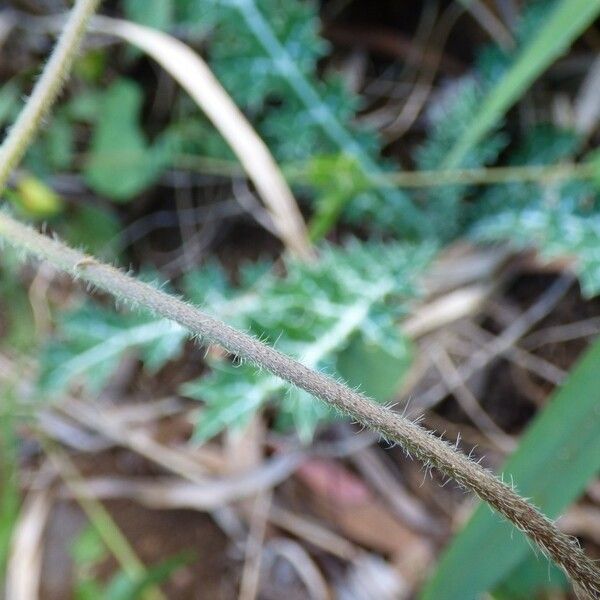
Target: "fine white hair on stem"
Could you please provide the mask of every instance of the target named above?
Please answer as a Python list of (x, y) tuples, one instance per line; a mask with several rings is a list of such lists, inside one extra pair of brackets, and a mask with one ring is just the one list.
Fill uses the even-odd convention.
[[(429, 468), (434, 467), (466, 489), (470, 489), (526, 534), (569, 575), (582, 598), (600, 598), (600, 569), (583, 552), (575, 540), (561, 532), (552, 521), (493, 474), (421, 426), (362, 395), (333, 378), (312, 369), (252, 337), (225, 324), (184, 301), (80, 252), (21, 223), (0, 210), (0, 238), (27, 254), (44, 261), (80, 280), (108, 293), (138, 310), (144, 310), (178, 323), (206, 343), (212, 343), (305, 391), (378, 433), (391, 442), (396, 442), (410, 455), (420, 460)], [(64, 31), (30, 98), (0, 151), (0, 191), (11, 170), (18, 162), (56, 96), (71, 64), (88, 19), (98, 4), (98, 0), (77, 0)]]
[[(600, 570), (583, 552), (574, 539), (561, 532), (553, 522), (492, 473), (419, 425), (362, 395), (333, 378), (310, 368), (245, 333), (241, 332), (205, 313), (194, 306), (88, 256), (17, 221), (5, 212), (0, 212), (0, 237), (30, 255), (49, 262), (56, 267), (118, 298), (127, 299), (132, 306), (175, 321), (206, 343), (213, 343), (303, 390), (356, 420), (360, 424), (379, 433), (387, 440), (398, 443), (408, 454), (437, 469), (463, 487), (474, 492), (526, 534), (569, 575), (581, 592), (587, 593), (589, 598), (600, 598)], [(87, 266), (83, 269), (77, 266), (83, 262)]]

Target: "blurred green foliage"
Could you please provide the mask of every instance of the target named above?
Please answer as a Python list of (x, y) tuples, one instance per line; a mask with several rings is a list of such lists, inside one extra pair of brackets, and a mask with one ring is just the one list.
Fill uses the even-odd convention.
[[(546, 258), (571, 257), (587, 296), (600, 292), (600, 205), (600, 153), (586, 153), (585, 142), (577, 133), (543, 123), (522, 133), (504, 126), (505, 113), (544, 68), (600, 10), (595, 3), (537, 0), (525, 4), (513, 29), (515, 45), (508, 51), (492, 44), (480, 49), (474, 70), (437, 94), (427, 110), (428, 136), (410, 157), (417, 170), (558, 164), (578, 159), (597, 166), (597, 179), (507, 183), (483, 188), (468, 184), (423, 187), (408, 193), (382, 181), (397, 165), (382, 157), (384, 145), (376, 132), (355, 124), (363, 101), (347, 89), (342, 78), (318, 67), (330, 48), (320, 34), (317, 3), (293, 0), (124, 0), (118, 5), (127, 19), (182, 36), (205, 53), (214, 72), (266, 142), (301, 199), (310, 201), (312, 239), (319, 240), (343, 221), (359, 226), (369, 240), (335, 247), (319, 244), (319, 261), (309, 265), (286, 259), (282, 274), (269, 263), (247, 265), (235, 286), (216, 263), (189, 274), (180, 286), (187, 296), (211, 313), (262, 338), (316, 368), (336, 374), (383, 403), (392, 398), (410, 364), (414, 350), (399, 325), (418, 294), (419, 283), (437, 249), (459, 238), (487, 242), (508, 240), (518, 248), (536, 246)], [(69, 241), (105, 258), (117, 258), (120, 223), (117, 211), (155, 188), (167, 170), (180, 168), (188, 158), (233, 164), (234, 155), (194, 103), (182, 93), (173, 93), (169, 117), (153, 122), (153, 95), (138, 74), (146, 68), (139, 51), (92, 48), (76, 62), (73, 84), (30, 152), (7, 197), (20, 213), (33, 220), (49, 220)], [(185, 331), (165, 321), (118, 312), (91, 302), (58, 318), (53, 335), (39, 356), (41, 389), (51, 395), (75, 386), (89, 395), (101, 391), (125, 355), (135, 352), (147, 374), (155, 374), (184, 355)], [(271, 376), (211, 355), (209, 373), (185, 383), (179, 392), (204, 403), (195, 438), (202, 442), (229, 427), (241, 426), (261, 407), (275, 406), (275, 428), (294, 429), (305, 442), (333, 415), (302, 392), (288, 389)], [(475, 559), (480, 530), (497, 543), (484, 587), (508, 579), (497, 591), (497, 598), (530, 597), (543, 582), (540, 564), (528, 558), (512, 572), (495, 559), (514, 551), (505, 526), (478, 515), (449, 553), (459, 553), (464, 540), (474, 540)], [(135, 598), (148, 583), (168, 576), (174, 566), (163, 565), (149, 571), (148, 580), (132, 581), (121, 574), (105, 587), (90, 574), (107, 551), (91, 533), (73, 549), (79, 568), (78, 598)], [(0, 284), (6, 345), (31, 352), (35, 333), (28, 299), (4, 253)], [(10, 449), (5, 449), (0, 516), (0, 559), (4, 555), (16, 504)], [(0, 127), (7, 126), (14, 118), (31, 74), (9, 80), (0, 89)], [(514, 456), (516, 465), (525, 450), (540, 458), (540, 464), (522, 466), (521, 481), (546, 485), (546, 460), (556, 451), (535, 440)], [(54, 189), (55, 175), (74, 175), (105, 202), (70, 202)], [(534, 427), (551, 427), (554, 441), (586, 425), (546, 413)], [(551, 499), (572, 500), (590, 474), (582, 467), (574, 478)], [(464, 590), (452, 595), (451, 572), (442, 567), (434, 584), (454, 598), (466, 598)], [(565, 470), (581, 467), (595, 438), (573, 450)], [(397, 236), (411, 243), (381, 242)], [(556, 398), (562, 408), (575, 399)]]
[(99, 96), (95, 121), (87, 162), (84, 171), (86, 183), (98, 194), (120, 201), (127, 201), (155, 182), (168, 163), (170, 146), (163, 137), (150, 146), (144, 135), (139, 123), (143, 97), (143, 93), (139, 85), (131, 81), (122, 79), (114, 82)]
[(71, 549), (71, 554), (75, 567), (75, 581), (74, 596), (75, 600), (137, 600), (149, 597), (144, 594), (153, 586), (166, 582), (180, 568), (190, 561), (191, 557), (187, 554), (172, 557), (164, 560), (146, 569), (138, 576), (133, 576), (120, 569), (115, 572), (107, 582), (101, 582), (97, 574), (97, 568), (111, 555), (94, 527), (90, 526), (82, 531), (72, 544)]
[[(433, 245), (363, 244), (356, 241), (343, 247), (322, 246), (319, 262), (307, 264), (288, 259), (284, 278), (253, 266), (242, 274), (241, 288), (231, 287), (223, 270), (217, 265), (187, 274), (184, 284), (186, 297), (199, 303), (203, 309), (237, 327), (255, 334), (312, 367), (338, 374), (381, 401), (389, 400), (410, 363), (410, 342), (400, 333), (396, 321), (407, 314), (411, 301), (418, 293), (417, 275), (424, 270), (436, 251)], [(168, 321), (141, 317), (131, 313), (118, 314), (111, 308), (102, 309), (90, 302), (79, 310), (63, 315), (56, 335), (43, 353), (40, 385), (45, 392), (57, 394), (76, 382), (88, 392), (97, 392), (104, 386), (126, 353), (137, 350), (147, 372), (155, 372), (182, 354), (187, 335), (184, 329)], [(270, 400), (278, 398), (277, 409), (281, 426), (293, 426), (303, 439), (309, 440), (318, 424), (330, 413), (303, 392), (288, 390), (280, 380), (245, 365), (233, 366), (225, 360), (212, 360), (212, 374), (184, 384), (182, 394), (203, 400), (205, 407), (197, 426), (195, 440), (206, 440), (228, 427), (241, 425)], [(377, 363), (377, 371), (370, 370)]]

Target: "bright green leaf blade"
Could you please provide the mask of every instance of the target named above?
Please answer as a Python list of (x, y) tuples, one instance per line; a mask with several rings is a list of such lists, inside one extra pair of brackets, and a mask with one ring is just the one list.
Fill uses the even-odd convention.
[(537, 556), (531, 555), (521, 563), (508, 575), (500, 586), (494, 590), (493, 595), (494, 600), (527, 600), (538, 597), (541, 591), (566, 591), (570, 588), (565, 574), (556, 566), (548, 561), (543, 555)]
[(561, 0), (550, 14), (544, 26), (540, 28), (535, 37), (524, 48), (512, 67), (489, 92), (478, 111), (473, 117), (472, 124), (451, 149), (444, 162), (443, 167), (450, 169), (459, 167), (467, 154), (490, 130), (504, 115), (529, 87), (532, 83), (553, 61), (569, 48), (573, 42), (594, 20), (600, 13), (600, 0)]
[(2, 386), (0, 390), (0, 396), (2, 403), (0, 410), (0, 583), (3, 579), (6, 564), (10, 551), (10, 545), (14, 528), (19, 512), (20, 498), (19, 475), (18, 471), (19, 465), (16, 412), (17, 404), (13, 394), (13, 390), (8, 386)]
[[(564, 386), (553, 395), (547, 406), (525, 434), (519, 447), (503, 469), (505, 481), (513, 481), (521, 495), (529, 498), (548, 516), (555, 517), (582, 492), (586, 484), (600, 469), (600, 387), (598, 383), (598, 370), (600, 366), (600, 339), (592, 347), (575, 367)], [(443, 557), (433, 578), (424, 589), (422, 600), (461, 600), (477, 598), (479, 594), (496, 586), (532, 552), (526, 538), (485, 506), (480, 506), (464, 530), (456, 537)]]

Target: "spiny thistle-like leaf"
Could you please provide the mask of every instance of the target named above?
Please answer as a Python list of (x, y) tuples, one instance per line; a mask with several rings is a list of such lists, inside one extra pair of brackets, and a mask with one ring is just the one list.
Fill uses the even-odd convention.
[(558, 186), (538, 191), (537, 197), (533, 198), (522, 208), (503, 211), (480, 221), (473, 228), (473, 234), (476, 239), (483, 240), (509, 239), (516, 247), (537, 247), (545, 258), (570, 257), (574, 260), (576, 271), (580, 279), (584, 294), (590, 297), (600, 293), (600, 247), (598, 241), (600, 237), (600, 207), (594, 192), (587, 186), (571, 185), (562, 187)]
[[(211, 23), (208, 47), (210, 63), (223, 85), (247, 114), (277, 159), (282, 162), (306, 161), (317, 155), (337, 154), (352, 157), (363, 177), (374, 178), (381, 174), (380, 145), (374, 132), (358, 128), (353, 120), (359, 105), (359, 99), (347, 90), (338, 77), (319, 78), (316, 68), (318, 59), (326, 53), (327, 45), (318, 34), (319, 17), (317, 4), (306, 0), (200, 0), (192, 18)], [(428, 220), (420, 218), (420, 212), (403, 191), (392, 189), (378, 189), (376, 185), (362, 195), (358, 203), (354, 197), (345, 198), (343, 215), (355, 222), (365, 218), (380, 228), (409, 234), (426, 233)], [(218, 143), (205, 139), (200, 150), (207, 154), (221, 147)]]
[[(443, 162), (444, 158), (469, 125), (473, 114), (484, 95), (482, 84), (472, 77), (466, 77), (447, 90), (432, 107), (428, 115), (431, 125), (430, 133), (425, 143), (417, 150), (415, 158), (417, 166), (422, 170), (436, 170)], [(428, 217), (434, 225), (437, 235), (443, 239), (448, 240), (460, 233), (464, 226), (464, 212), (462, 204), (471, 187), (467, 185), (449, 185), (434, 187), (426, 190), (425, 197)], [(461, 168), (473, 168), (485, 166), (493, 163), (507, 143), (507, 135), (496, 131), (483, 142), (477, 145), (463, 160)]]
[[(363, 355), (366, 365), (375, 362), (390, 378), (390, 394), (410, 361), (410, 348), (398, 325), (418, 291), (418, 279), (435, 252), (432, 245), (375, 244), (353, 241), (344, 248), (325, 245), (321, 250), (319, 260), (309, 264), (289, 260), (283, 278), (266, 269), (266, 264), (253, 265), (242, 272), (242, 287), (231, 287), (222, 269), (215, 263), (185, 277), (186, 296), (226, 322), (250, 332), (300, 359), (309, 366), (341, 375), (360, 386), (362, 377), (356, 371)], [(64, 318), (58, 325), (56, 337), (43, 356), (41, 382), (43, 389), (55, 393), (76, 382), (90, 392), (97, 392), (104, 386), (126, 353), (136, 351), (147, 369), (155, 371), (180, 355), (186, 336), (181, 328), (166, 321), (119, 314), (90, 304)], [(273, 376), (224, 360), (211, 359), (212, 373), (182, 386), (182, 393), (206, 403), (197, 431), (197, 439), (207, 439), (225, 428), (242, 424), (269, 400), (278, 400), (278, 423), (294, 426), (304, 439), (309, 439), (318, 423), (329, 411), (316, 403), (305, 393), (286, 391), (287, 387)], [(386, 401), (382, 386), (374, 394)]]
[[(353, 242), (345, 249), (326, 246), (321, 253), (320, 260), (313, 264), (288, 262), (286, 277), (279, 278), (268, 275), (257, 281), (249, 294), (229, 300), (239, 307), (235, 320), (237, 327), (242, 326), (286, 352), (298, 357), (307, 365), (330, 372), (339, 372), (344, 363), (339, 361), (354, 340), (361, 339), (367, 349), (384, 349), (387, 359), (397, 364), (397, 375), (401, 375), (407, 363), (407, 343), (396, 322), (407, 310), (407, 301), (415, 296), (418, 276), (432, 256), (432, 246), (368, 245)], [(293, 424), (303, 439), (309, 439), (319, 421), (329, 414), (328, 410), (318, 405), (304, 392), (287, 392), (284, 384), (268, 374), (257, 374), (243, 365), (234, 369), (229, 363), (214, 363), (212, 375), (187, 384), (183, 388), (184, 394), (203, 400), (207, 405), (197, 429), (197, 439), (207, 439), (227, 427), (245, 422), (254, 412), (270, 399), (280, 399), (278, 421), (283, 424)], [(357, 367), (357, 361), (347, 363)]]
[[(537, 247), (543, 256), (550, 258), (563, 256), (572, 257), (585, 294), (594, 295), (600, 291), (600, 253), (598, 243), (600, 236), (600, 204), (597, 191), (590, 182), (571, 181), (550, 181), (544, 184), (532, 183), (517, 183), (495, 186), (488, 190), (474, 207), (472, 234), (478, 240), (488, 240), (508, 239), (518, 247)], [(510, 158), (509, 164), (530, 165), (552, 164), (570, 157), (576, 150), (580, 142), (576, 134), (549, 126), (539, 126), (532, 131)]]
[(105, 309), (89, 303), (82, 308), (65, 316), (58, 325), (58, 335), (46, 348), (41, 358), (41, 368), (40, 383), (42, 390), (52, 393), (60, 391), (77, 381), (88, 392), (97, 392), (103, 388), (125, 354), (135, 349), (139, 350), (146, 368), (151, 372), (156, 371), (179, 354), (186, 334), (182, 327), (165, 320), (142, 318), (133, 313), (118, 314), (110, 307)]
[[(239, 104), (247, 106), (250, 110), (260, 108), (269, 98), (284, 97), (289, 93), (289, 83), (275, 63), (276, 58), (266, 52), (262, 40), (250, 30), (245, 19), (240, 17), (244, 10), (242, 3), (216, 0), (202, 0), (198, 2), (208, 9), (212, 8), (213, 24), (210, 47), (211, 60), (218, 77)], [(249, 0), (268, 22), (269, 28), (303, 76), (311, 77), (316, 69), (317, 61), (324, 56), (328, 46), (318, 34), (319, 24), (317, 8), (312, 2), (291, 2), (287, 0)]]
[[(564, 182), (528, 183), (519, 182), (494, 186), (475, 199), (471, 206), (466, 206), (464, 200), (473, 188), (469, 186), (448, 186), (428, 191), (425, 198), (429, 213), (441, 239), (450, 239), (468, 229), (474, 238), (480, 240), (510, 240), (518, 247), (537, 247), (545, 257), (569, 256), (573, 258), (585, 293), (589, 296), (600, 292), (600, 257), (597, 249), (600, 232), (600, 218), (598, 194), (590, 182)], [(509, 53), (491, 45), (480, 53), (474, 79), (465, 81), (457, 92), (453, 91), (432, 109), (433, 128), (428, 139), (415, 157), (420, 169), (434, 169), (442, 163), (449, 149), (468, 128), (478, 102), (511, 66), (514, 58), (531, 37), (532, 33), (542, 25), (548, 13), (556, 4), (555, 0), (539, 0), (528, 5), (523, 11), (515, 31), (515, 48)], [(548, 126), (536, 126), (507, 159), (510, 166), (550, 165), (573, 156), (578, 151), (579, 141), (575, 133)], [(463, 160), (460, 166), (470, 168), (484, 166), (494, 161), (507, 142), (506, 136), (497, 131), (478, 144)]]
[[(416, 153), (415, 160), (419, 169), (432, 170), (439, 169), (455, 145), (472, 126), (473, 116), (493, 86), (513, 64), (520, 51), (531, 38), (531, 33), (541, 26), (548, 13), (556, 3), (555, 0), (537, 0), (524, 8), (519, 18), (514, 32), (515, 44), (509, 52), (492, 44), (480, 51), (473, 74), (464, 78), (446, 90), (431, 107), (428, 115), (431, 125), (427, 140)], [(433, 223), (437, 236), (446, 241), (464, 232), (468, 213), (464, 208), (465, 200), (474, 189), (470, 185), (451, 185), (429, 188), (422, 196), (427, 212), (427, 217)], [(501, 122), (488, 135), (465, 155), (456, 168), (477, 168), (493, 164), (509, 142), (508, 135), (500, 130)]]

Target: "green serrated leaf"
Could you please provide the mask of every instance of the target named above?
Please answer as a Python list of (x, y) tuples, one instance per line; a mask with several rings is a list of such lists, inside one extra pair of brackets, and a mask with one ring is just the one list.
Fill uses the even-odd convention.
[[(357, 167), (364, 177), (371, 180), (382, 174), (381, 145), (374, 132), (358, 128), (353, 120), (359, 107), (359, 101), (336, 76), (320, 78), (317, 71), (318, 60), (326, 53), (328, 46), (319, 35), (319, 16), (317, 2), (290, 0), (250, 0), (242, 2), (219, 2), (215, 0), (200, 0), (194, 8), (198, 19), (205, 18), (212, 26), (208, 51), (211, 65), (220, 81), (238, 104), (250, 117), (278, 161), (305, 161), (316, 155), (341, 153), (355, 158)], [(329, 226), (340, 214), (355, 223), (368, 218), (374, 227), (412, 235), (428, 230), (428, 219), (423, 219), (418, 208), (405, 193), (397, 189), (372, 186), (370, 193), (351, 198), (344, 206), (329, 212), (329, 218), (321, 223)], [(205, 150), (211, 152), (208, 143)]]
[(572, 259), (585, 296), (590, 297), (596, 296), (600, 291), (600, 254), (598, 250), (598, 240), (600, 236), (600, 214), (596, 212), (585, 214), (573, 214), (564, 204), (557, 206), (534, 206), (518, 211), (501, 213), (480, 222), (472, 229), (475, 239), (486, 240), (509, 239), (515, 246), (523, 248), (537, 247), (545, 258), (567, 257)]
[[(427, 140), (416, 152), (415, 159), (420, 170), (435, 170), (439, 168), (449, 150), (471, 125), (473, 114), (481, 103), (483, 92), (481, 85), (472, 77), (466, 77), (450, 88), (432, 106), (429, 112), (431, 126)], [(464, 200), (471, 187), (466, 185), (436, 186), (426, 190), (427, 208), (427, 216), (440, 239), (450, 240), (464, 229)], [(462, 158), (461, 168), (477, 168), (493, 163), (508, 142), (506, 135), (494, 130), (480, 143), (476, 145)]]
[(180, 326), (164, 319), (149, 319), (130, 314), (124, 315), (114, 314), (112, 310), (101, 309), (90, 304), (76, 312), (64, 316), (60, 326), (62, 340), (55, 340), (48, 345), (42, 356), (39, 383), (41, 390), (47, 393), (56, 393), (66, 389), (72, 382), (77, 382), (90, 392), (97, 392), (103, 387), (127, 351), (138, 350), (154, 370), (158, 369), (178, 354), (187, 336), (186, 331)]
[[(343, 248), (323, 247), (319, 260), (313, 263), (288, 262), (286, 276), (282, 278), (269, 273), (256, 280), (252, 289), (237, 297), (230, 291), (220, 291), (213, 312), (229, 321), (234, 314), (236, 324), (294, 356), (310, 367), (332, 373), (338, 357), (343, 357), (340, 365), (355, 370), (358, 350), (363, 351), (362, 359), (369, 361), (378, 375), (394, 373), (390, 386), (396, 384), (410, 359), (407, 344), (394, 321), (406, 311), (406, 301), (415, 296), (417, 276), (433, 256), (433, 246), (362, 244), (356, 241)], [(308, 441), (319, 423), (332, 417), (332, 412), (304, 392), (288, 389), (285, 383), (270, 375), (256, 372), (250, 365), (234, 368), (227, 364), (216, 364), (210, 376), (185, 385), (181, 393), (206, 402), (206, 406), (198, 425), (196, 439), (203, 441), (228, 427), (241, 425), (269, 400), (277, 401), (278, 427), (294, 427), (304, 441)], [(188, 278), (188, 284), (195, 284), (194, 276)], [(383, 394), (381, 386), (372, 393)], [(363, 368), (357, 375), (368, 376)], [(200, 279), (201, 292), (207, 288)], [(219, 285), (223, 285), (223, 276), (218, 276)], [(191, 291), (193, 298), (201, 296)]]
[[(432, 244), (411, 245), (362, 243), (353, 240), (344, 247), (322, 246), (319, 261), (305, 263), (288, 259), (285, 277), (281, 277), (260, 264), (242, 270), (240, 279), (246, 287), (236, 291), (229, 285), (222, 269), (213, 263), (200, 273), (189, 273), (184, 281), (188, 296), (201, 305), (205, 311), (248, 331), (296, 357), (309, 367), (334, 372), (337, 358), (343, 356), (342, 365), (350, 365), (360, 346), (364, 357), (380, 375), (391, 370), (399, 377), (409, 359), (406, 341), (397, 326), (397, 320), (406, 314), (408, 303), (418, 292), (418, 278), (436, 252)], [(127, 351), (136, 351), (149, 371), (154, 371), (178, 356), (187, 338), (186, 330), (170, 322), (128, 314), (123, 315), (89, 304), (81, 309), (66, 316), (57, 327), (57, 335), (42, 356), (40, 386), (46, 392), (55, 393), (76, 382), (90, 392), (101, 390)], [(182, 393), (205, 402), (205, 407), (196, 434), (196, 440), (205, 440), (225, 429), (243, 424), (269, 400), (278, 401), (279, 422), (293, 424), (305, 440), (309, 439), (320, 420), (332, 414), (305, 394), (286, 392), (286, 385), (276, 378), (246, 365), (235, 367), (226, 362), (217, 362), (210, 376), (190, 382), (181, 388)], [(352, 345), (348, 355), (342, 355)], [(378, 397), (383, 392), (373, 390)]]
[(281, 382), (275, 377), (259, 373), (254, 367), (245, 365), (236, 367), (228, 363), (215, 364), (212, 373), (208, 376), (183, 385), (180, 391), (184, 395), (205, 402), (205, 408), (197, 424), (193, 440), (200, 443), (213, 437), (225, 429), (242, 427), (282, 386)]
[[(568, 257), (572, 259), (585, 295), (592, 296), (600, 292), (600, 255), (597, 250), (600, 233), (600, 201), (592, 183), (583, 181), (548, 182), (544, 183), (525, 183), (519, 182), (491, 187), (474, 206), (470, 234), (479, 241), (508, 240), (518, 248), (537, 247), (544, 258)], [(570, 157), (580, 145), (580, 139), (575, 133), (547, 125), (535, 127), (510, 157), (509, 164), (530, 165), (552, 164)]]

